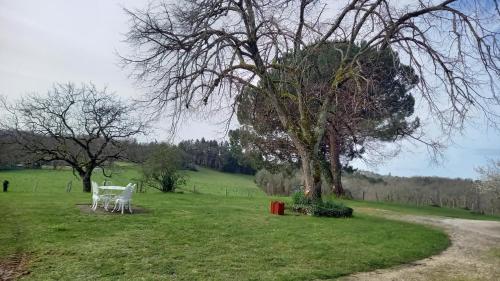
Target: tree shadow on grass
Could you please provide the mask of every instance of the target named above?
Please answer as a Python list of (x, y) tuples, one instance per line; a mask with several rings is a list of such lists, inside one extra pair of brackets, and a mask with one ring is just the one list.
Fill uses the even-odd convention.
[(27, 268), (28, 268), (28, 264), (29, 258), (28, 254), (24, 253), (17, 253), (10, 256), (0, 259), (0, 280), (16, 280), (22, 276), (30, 273)]

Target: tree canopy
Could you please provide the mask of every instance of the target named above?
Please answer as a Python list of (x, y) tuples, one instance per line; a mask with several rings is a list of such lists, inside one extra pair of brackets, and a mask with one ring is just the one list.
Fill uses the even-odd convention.
[[(340, 178), (340, 156), (345, 167), (351, 159), (363, 157), (365, 146), (372, 142), (393, 141), (412, 135), (419, 125), (418, 118), (411, 118), (414, 108), (414, 99), (409, 91), (419, 81), (412, 68), (401, 64), (396, 53), (389, 49), (368, 51), (359, 61), (360, 73), (366, 79), (354, 85), (349, 84), (337, 93), (329, 111), (327, 132), (321, 145), (324, 161), (329, 161), (331, 169), (323, 171), (326, 178), (334, 181), (338, 195), (343, 193)], [(251, 88), (246, 88), (237, 100), (237, 116), (247, 139), (245, 143), (250, 150), (257, 149), (268, 159), (291, 162), (297, 161), (297, 151), (290, 140), (290, 136), (282, 125), (276, 112), (266, 97)], [(311, 55), (306, 48), (302, 53), (311, 69), (306, 81), (302, 81), (302, 90), (311, 92), (310, 101), (304, 103), (307, 121), (314, 119), (319, 109), (316, 100), (321, 100), (321, 96), (332, 94), (329, 86), (332, 82), (331, 73), (336, 73), (341, 54), (350, 46), (342, 42), (327, 42), (322, 47), (315, 49)], [(298, 96), (296, 89), (293, 85), (293, 76), (284, 71), (275, 70), (273, 83), (282, 84), (276, 87), (288, 88), (283, 102), (289, 112), (300, 112), (299, 105), (296, 101)], [(355, 56), (361, 46), (354, 46), (355, 50), (351, 51)], [(294, 122), (299, 122), (302, 117), (296, 116)], [(365, 90), (360, 92), (354, 88), (360, 88)]]

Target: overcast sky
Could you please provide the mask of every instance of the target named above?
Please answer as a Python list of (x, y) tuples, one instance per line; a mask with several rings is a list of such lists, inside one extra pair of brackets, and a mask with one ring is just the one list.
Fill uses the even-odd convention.
[[(139, 97), (142, 93), (127, 76), (127, 72), (120, 68), (116, 52), (127, 53), (127, 47), (122, 41), (127, 30), (127, 18), (121, 7), (131, 8), (146, 4), (146, 1), (118, 0), (87, 0), (83, 1), (69, 0), (0, 0), (0, 94), (12, 99), (24, 94), (34, 92), (45, 93), (54, 82), (93, 82), (99, 87), (107, 86), (119, 95), (126, 97)], [(363, 167), (380, 173), (405, 176), (420, 175), (476, 178), (474, 167), (485, 164), (489, 159), (500, 159), (500, 134), (492, 130), (487, 130), (485, 124), (479, 121), (467, 129), (463, 135), (455, 138), (455, 143), (446, 150), (444, 163), (438, 166), (430, 164), (425, 147), (404, 144), (401, 155), (376, 167)], [(197, 138), (222, 139), (224, 127), (217, 124), (218, 120), (209, 122), (204, 118), (198, 118), (182, 126), (176, 136), (176, 140)], [(159, 128), (148, 139), (167, 139), (166, 129)]]

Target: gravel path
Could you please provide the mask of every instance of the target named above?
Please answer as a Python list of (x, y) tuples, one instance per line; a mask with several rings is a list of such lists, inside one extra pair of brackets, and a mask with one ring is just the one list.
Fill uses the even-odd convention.
[(424, 280), (454, 280), (458, 281), (473, 280), (489, 280), (500, 281), (500, 222), (424, 216), (403, 215), (383, 210), (372, 210), (364, 209), (363, 211), (393, 219), (431, 225), (444, 229), (448, 234), (452, 243), (450, 247), (438, 255), (411, 263), (391, 268), (359, 273), (342, 278), (341, 280)]

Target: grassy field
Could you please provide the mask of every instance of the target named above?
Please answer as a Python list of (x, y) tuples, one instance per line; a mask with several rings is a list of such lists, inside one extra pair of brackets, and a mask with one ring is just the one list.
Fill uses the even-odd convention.
[[(219, 173), (203, 169), (198, 172), (189, 172), (190, 177), (183, 193), (165, 194), (152, 190), (134, 195), (134, 205), (144, 207), (148, 212), (131, 215), (113, 215), (82, 212), (76, 204), (90, 204), (90, 194), (83, 194), (76, 178), (68, 170), (25, 170), (0, 172), (0, 181), (7, 178), (11, 183), (10, 192), (0, 194), (0, 259), (19, 253), (28, 253), (30, 274), (25, 276), (26, 280), (225, 280), (327, 280), (354, 272), (390, 266), (422, 258), (441, 251), (448, 245), (448, 238), (440, 231), (423, 226), (387, 220), (355, 212), (355, 217), (348, 219), (319, 218), (289, 214), (279, 217), (268, 214), (269, 199), (253, 184), (252, 177)], [(124, 184), (139, 175), (133, 167), (122, 167), (121, 173), (114, 176), (113, 183)], [(65, 192), (65, 185), (73, 179), (73, 192)], [(95, 181), (101, 182), (104, 178), (96, 173)]]

